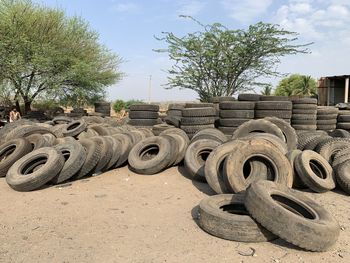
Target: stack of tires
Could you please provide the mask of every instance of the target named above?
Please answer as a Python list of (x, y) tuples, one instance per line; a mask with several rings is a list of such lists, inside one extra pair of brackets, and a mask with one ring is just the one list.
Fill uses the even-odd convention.
[(239, 94), (238, 97), (238, 101), (259, 101), (261, 96), (262, 95), (256, 94), (250, 94), (246, 93), (248, 94)]
[(337, 123), (336, 125), (337, 129), (341, 129), (345, 130), (350, 131), (350, 110), (339, 110), (337, 118)]
[[(208, 128), (214, 128), (215, 126), (216, 112), (214, 107), (210, 106), (205, 106), (208, 104), (204, 104), (204, 107), (194, 107), (184, 108), (182, 111), (181, 126), (180, 126), (182, 130), (186, 132), (186, 133), (190, 139), (194, 136), (195, 133), (201, 130)], [(192, 104), (188, 106), (193, 106)]]
[(172, 125), (176, 127), (180, 127), (180, 123), (182, 115), (182, 110), (184, 107), (184, 105), (182, 104), (169, 104), (167, 112), (167, 115), (164, 120), (167, 124)]
[(248, 101), (227, 101), (220, 103), (220, 111), (219, 116), (220, 116), (218, 129), (228, 136), (232, 136), (233, 132), (242, 124), (254, 118), (254, 111), (255, 103)]
[(87, 111), (83, 108), (74, 108), (68, 115), (69, 117), (73, 117), (80, 118), (84, 116), (87, 116)]
[(94, 104), (95, 108), (95, 112), (103, 114), (101, 115), (103, 116), (110, 116), (111, 108), (111, 107), (110, 103), (106, 102), (99, 102)]
[(276, 117), (282, 119), (287, 122), (290, 123), (290, 122), (292, 115), (292, 102), (288, 101), (257, 101), (255, 105), (255, 118), (257, 119), (261, 119), (267, 117)]
[(317, 130), (331, 131), (336, 129), (337, 123), (338, 109), (334, 107), (323, 107), (321, 106), (317, 108)]
[(159, 116), (158, 111), (159, 113), (159, 107), (158, 105), (146, 104), (134, 104), (129, 107), (129, 117), (130, 119), (128, 123), (129, 125), (146, 127), (150, 127), (154, 125), (156, 125), (160, 123)]
[(291, 118), (292, 127), (296, 130), (316, 130), (317, 128), (317, 99), (311, 98), (301, 98), (292, 101), (293, 105), (292, 114), (292, 120)]

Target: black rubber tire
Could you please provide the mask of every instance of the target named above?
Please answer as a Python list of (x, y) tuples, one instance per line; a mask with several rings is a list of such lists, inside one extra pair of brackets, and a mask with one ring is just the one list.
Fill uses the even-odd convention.
[(212, 103), (204, 103), (200, 102), (198, 103), (187, 103), (185, 104), (185, 108), (198, 108), (209, 107), (213, 108), (214, 106), (214, 104)]
[(317, 130), (331, 131), (336, 129), (336, 125), (317, 125)]
[(335, 188), (335, 180), (332, 167), (330, 165), (321, 155), (313, 151), (309, 150), (306, 150), (296, 157), (295, 162), (295, 169), (297, 172), (299, 177), (304, 183), (306, 185), (312, 190), (319, 193), (325, 192), (331, 190)]
[(55, 144), (53, 145), (63, 144), (70, 143), (74, 143), (77, 141), (72, 137), (64, 137), (62, 138), (56, 138)]
[(114, 138), (117, 139), (120, 143), (120, 152), (121, 154), (117, 162), (114, 167), (115, 168), (117, 168), (123, 165), (127, 162), (129, 153), (133, 145), (132, 142), (131, 138), (125, 134), (123, 134), (119, 133), (121, 134), (116, 134), (110, 135)]
[(130, 119), (128, 122), (129, 125), (138, 126), (153, 126), (159, 124), (159, 120), (157, 119)]
[(211, 107), (201, 107), (199, 108), (184, 108), (182, 111), (182, 116), (185, 117), (215, 117), (216, 113), (215, 108)]
[[(290, 164), (287, 158), (276, 148), (267, 144), (253, 144), (245, 142), (241, 142), (230, 155), (226, 158), (225, 165), (225, 171), (230, 185), (234, 192), (238, 193), (245, 190), (250, 184), (258, 179), (249, 180), (251, 178), (245, 178), (244, 171), (244, 165), (246, 161), (253, 158), (257, 158), (271, 168), (273, 178), (270, 178), (276, 182), (287, 186), (292, 188), (293, 180), (293, 172)], [(237, 154), (238, 151), (241, 154)]]
[(314, 151), (319, 143), (321, 143), (326, 140), (330, 140), (328, 139), (333, 137), (326, 135), (321, 135), (323, 136), (319, 136), (312, 138), (314, 139), (310, 139), (310, 141), (304, 146), (303, 150), (310, 150)]
[(129, 118), (132, 119), (157, 119), (159, 117), (158, 112), (150, 111), (130, 111), (129, 114)]
[(311, 115), (317, 115), (317, 110), (313, 110), (301, 109), (297, 109), (293, 108), (292, 113), (292, 114), (296, 114)]
[(313, 104), (317, 105), (317, 99), (313, 98), (300, 98), (298, 99), (292, 100), (293, 104)]
[[(163, 137), (155, 136), (141, 141), (134, 146), (130, 151), (128, 159), (131, 170), (137, 173), (142, 174), (150, 175), (158, 173), (165, 169), (169, 165), (171, 161), (173, 156), (171, 153), (172, 149), (169, 140)], [(143, 157), (147, 154), (155, 155), (150, 159)], [(158, 151), (154, 154), (152, 154), (153, 149), (154, 150)]]
[(254, 102), (244, 101), (224, 101), (226, 102), (221, 102), (219, 105), (220, 110), (254, 110), (255, 106), (255, 104)]
[(338, 115), (339, 109), (334, 107), (326, 106), (318, 106), (317, 111), (317, 115)]
[(292, 102), (280, 101), (260, 101), (255, 103), (255, 110), (278, 110), (291, 111), (292, 109)]
[(64, 128), (62, 132), (65, 137), (70, 136), (74, 137), (79, 135), (79, 134), (87, 129), (87, 123), (83, 120), (78, 120), (70, 123)]
[(335, 244), (338, 238), (340, 231), (339, 225), (332, 215), (316, 202), (299, 191), (290, 189), (288, 187), (267, 181), (259, 181), (252, 184), (247, 190), (245, 198), (245, 205), (251, 216), (267, 229), (281, 238), (295, 245), (308, 250), (315, 251), (325, 251)]
[(306, 125), (296, 124), (292, 124), (292, 127), (296, 130), (311, 131), (316, 130), (317, 128), (317, 126), (315, 125)]
[(228, 127), (237, 127), (248, 121), (252, 120), (250, 119), (242, 119), (234, 118), (230, 118), (228, 119), (220, 119), (219, 122), (219, 126)]
[[(180, 135), (174, 134), (164, 134), (160, 136), (168, 140), (170, 144), (171, 149), (172, 149), (170, 153), (172, 157), (171, 158), (169, 162), (168, 167), (170, 167), (176, 165), (183, 160), (187, 147), (186, 147), (182, 137)], [(180, 151), (181, 149), (181, 153)]]
[(350, 195), (350, 163), (349, 158), (348, 160), (342, 163), (335, 167), (335, 174), (336, 180), (341, 189), (345, 192)]
[[(14, 163), (8, 171), (6, 178), (7, 182), (11, 188), (17, 191), (30, 191), (38, 189), (51, 180), (60, 172), (64, 165), (65, 160), (61, 153), (58, 150), (51, 147), (45, 147), (31, 152), (21, 158)], [(36, 169), (35, 168), (40, 166), (40, 168)]]
[(36, 125), (22, 125), (24, 126), (19, 126), (8, 132), (6, 136), (6, 141), (11, 140), (17, 138), (22, 138), (36, 133), (41, 134), (49, 133), (54, 134), (50, 131), (52, 130), (48, 128)]
[(341, 129), (336, 129), (332, 131), (329, 135), (335, 138), (350, 138), (350, 133), (348, 131)]
[(266, 143), (274, 147), (280, 151), (283, 155), (286, 155), (288, 151), (288, 147), (286, 143), (276, 136), (272, 134), (268, 133), (252, 133), (242, 138), (238, 138), (241, 140), (248, 141), (251, 143), (260, 143), (266, 144)]
[(89, 139), (95, 141), (99, 146), (101, 149), (101, 157), (99, 161), (93, 170), (92, 173), (97, 173), (105, 171), (105, 169), (112, 157), (112, 147), (107, 139), (101, 136), (96, 136)]
[(10, 140), (0, 145), (0, 177), (5, 177), (9, 169), (16, 161), (32, 151), (32, 147), (31, 145), (26, 139), (22, 138), (20, 138), (16, 139)]
[(168, 136), (173, 137), (176, 141), (178, 146), (178, 150), (176, 156), (175, 163), (174, 161), (173, 165), (177, 165), (181, 163), (184, 159), (186, 151), (188, 147), (188, 137), (186, 134), (186, 140), (185, 137), (179, 134), (175, 133), (170, 133), (168, 134), (162, 134), (159, 136)]
[(274, 124), (269, 121), (262, 119), (258, 120), (252, 120), (245, 123), (238, 127), (237, 130), (233, 133), (233, 137), (231, 138), (235, 139), (246, 136), (250, 133), (258, 131), (258, 132), (262, 132), (274, 134), (282, 140), (284, 141), (285, 139), (283, 133), (279, 127), (278, 129), (278, 126)]
[(134, 104), (129, 107), (130, 112), (131, 111), (150, 111), (157, 112), (159, 111), (159, 107), (158, 105), (146, 104)]
[(256, 110), (255, 113), (255, 118), (275, 117), (283, 119), (289, 119), (292, 117), (292, 113), (291, 111), (283, 110)]
[(154, 136), (154, 135), (150, 128), (138, 128), (137, 131), (142, 132), (144, 134), (144, 138), (146, 138)]
[(204, 170), (205, 163), (207, 158), (211, 152), (213, 150), (221, 144), (221, 143), (215, 140), (206, 139), (202, 139), (194, 142), (189, 145), (186, 151), (184, 162), (184, 164), (190, 178), (197, 181), (206, 182)]
[(312, 133), (306, 132), (308, 133), (300, 134), (298, 136), (298, 144), (297, 148), (301, 150), (303, 150), (306, 145), (315, 138), (320, 137), (320, 135), (318, 134)]
[(350, 122), (350, 115), (338, 115), (337, 118), (338, 122), (342, 123), (341, 122), (347, 123)]
[(317, 125), (317, 120), (291, 120), (291, 124), (294, 125)]
[(55, 117), (52, 121), (56, 124), (68, 124), (73, 121), (73, 119), (69, 117), (62, 116), (59, 116)]
[(25, 119), (21, 119), (14, 122), (9, 122), (4, 125), (0, 130), (0, 144), (5, 142), (6, 136), (9, 132), (18, 127), (21, 126), (23, 127), (25, 125), (34, 125), (36, 124), (32, 121), (30, 121)]
[(168, 111), (173, 110), (180, 111), (180, 113), (185, 106), (184, 104), (169, 104), (168, 107)]
[(238, 96), (238, 100), (241, 101), (259, 101), (261, 96), (262, 95), (256, 94), (252, 94), (246, 93), (248, 94), (239, 94)]
[(337, 120), (336, 119), (332, 119), (322, 120), (318, 119), (317, 121), (317, 125), (326, 126), (332, 125), (336, 126), (337, 122)]
[(287, 144), (288, 148), (289, 151), (293, 150), (297, 148), (297, 142), (298, 138), (294, 128), (288, 123), (283, 120), (279, 118), (273, 117), (264, 118), (279, 127), (280, 129), (284, 135), (286, 144)]
[(254, 117), (254, 110), (220, 110), (219, 114), (220, 118), (227, 119), (237, 118), (240, 119), (253, 119)]
[(192, 136), (191, 143), (192, 143), (198, 140), (203, 139), (210, 139), (215, 140), (221, 143), (223, 143), (227, 141), (227, 138), (224, 133), (223, 133), (219, 130), (215, 128), (209, 128), (198, 131), (193, 137)]
[(328, 163), (332, 164), (334, 155), (341, 150), (345, 148), (349, 148), (350, 146), (350, 139), (346, 138), (330, 138), (327, 140), (325, 140), (318, 144), (315, 150), (318, 153), (324, 158), (328, 161)]
[(280, 96), (268, 95), (264, 95), (260, 97), (260, 101), (278, 102), (288, 102), (290, 101), (289, 97), (285, 96)]
[(188, 134), (193, 134), (193, 135), (199, 131), (204, 129), (211, 128), (215, 128), (214, 124), (208, 124), (204, 125), (195, 125), (187, 126), (181, 125), (181, 129), (187, 133)]
[(265, 229), (250, 217), (244, 205), (244, 194), (226, 194), (224, 195), (217, 195), (208, 197), (202, 200), (199, 205), (199, 225), (203, 230), (212, 235), (220, 238), (242, 242), (263, 242), (275, 239), (278, 237)]
[(237, 129), (237, 127), (227, 127), (219, 126), (218, 129), (226, 135), (229, 135), (230, 136), (230, 140), (233, 134)]
[[(337, 166), (349, 160), (350, 158), (350, 148), (346, 148), (341, 150), (335, 154), (333, 159), (332, 166), (333, 169), (336, 170)], [(336, 173), (335, 174), (336, 176)]]
[(75, 179), (79, 179), (84, 177), (91, 174), (89, 173), (95, 168), (101, 157), (101, 146), (96, 143), (95, 141), (87, 139), (81, 139), (83, 140), (79, 140), (79, 142), (83, 147), (86, 153), (86, 158), (81, 168), (72, 178)]
[(315, 120), (317, 119), (317, 115), (301, 114), (295, 114), (293, 113), (291, 118), (293, 123), (294, 120)]
[(307, 187), (300, 178), (298, 174), (295, 169), (295, 158), (302, 153), (302, 151), (298, 149), (296, 149), (287, 153), (286, 156), (290, 163), (292, 168), (293, 174), (293, 188), (302, 189), (306, 188)]
[(338, 129), (341, 129), (348, 130), (349, 132), (350, 128), (350, 122), (348, 123), (342, 122), (338, 122), (336, 126)]
[(172, 128), (165, 130), (160, 133), (159, 136), (167, 134), (177, 134), (181, 136), (181, 138), (182, 136), (187, 145), (191, 142), (190, 141), (186, 133), (182, 130), (178, 128)]
[(188, 126), (199, 125), (203, 125), (214, 124), (215, 120), (215, 117), (182, 117), (181, 120), (181, 125)]
[(87, 128), (86, 131), (83, 132), (78, 135), (77, 138), (79, 140), (83, 139), (87, 139), (95, 136), (99, 136), (99, 133), (93, 129), (89, 128)]
[(152, 127), (152, 131), (155, 136), (157, 136), (162, 132), (168, 129), (174, 128), (174, 126), (166, 124), (157, 124), (159, 125), (155, 125)]
[(317, 120), (335, 120), (336, 123), (337, 121), (337, 114), (332, 114), (334, 115), (317, 115)]
[(165, 117), (164, 121), (168, 124), (174, 126), (174, 127), (179, 128), (181, 123), (181, 117), (171, 116), (167, 115), (169, 116)]
[(121, 146), (119, 140), (118, 140), (111, 136), (105, 136), (105, 139), (107, 139), (112, 147), (112, 155), (110, 160), (104, 169), (106, 171), (110, 170), (110, 169), (114, 168), (121, 155), (121, 151), (120, 150)]
[(293, 114), (295, 110), (299, 110), (297, 111), (303, 110), (306, 112), (304, 113), (302, 114), (307, 114), (305, 113), (310, 111), (314, 111), (316, 116), (317, 114), (317, 105), (315, 104), (293, 104), (293, 108), (292, 112), (293, 110)]
[(38, 134), (31, 134), (33, 135), (26, 136), (25, 139), (31, 144), (32, 148), (32, 150), (35, 150), (44, 147), (48, 147), (52, 146), (52, 145), (48, 143), (48, 141), (42, 136), (44, 135)]
[(71, 143), (55, 145), (54, 148), (59, 151), (60, 151), (64, 158), (65, 158), (65, 162), (63, 167), (61, 170), (50, 182), (54, 184), (59, 184), (66, 181), (75, 175), (82, 167), (86, 159), (86, 152), (84, 148), (80, 143), (76, 142), (75, 143)]
[(182, 109), (178, 110), (168, 110), (167, 112), (167, 116), (182, 117)]

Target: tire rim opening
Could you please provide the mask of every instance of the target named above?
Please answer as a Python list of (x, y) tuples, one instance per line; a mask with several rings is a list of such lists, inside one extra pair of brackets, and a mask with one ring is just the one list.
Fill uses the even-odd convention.
[(0, 155), (0, 162), (3, 161), (10, 155), (15, 151), (16, 147), (15, 145), (11, 145), (5, 149), (4, 150)]
[(70, 156), (70, 152), (66, 150), (65, 150), (61, 152), (63, 153), (62, 154), (66, 162), (68, 160)]
[(201, 165), (204, 165), (209, 155), (212, 151), (212, 149), (205, 149), (201, 151), (198, 154), (198, 159)]
[(249, 160), (245, 162), (243, 166), (243, 175), (245, 179), (246, 179), (250, 176), (252, 171), (251, 163)]
[[(24, 166), (21, 172), (22, 175), (27, 175), (32, 173), (38, 170), (47, 162), (48, 158), (46, 157), (40, 157), (33, 160), (29, 162), (29, 163)], [(38, 167), (39, 166), (41, 167)]]
[(322, 164), (315, 160), (310, 160), (309, 165), (314, 174), (320, 178), (322, 179), (326, 179), (327, 175), (327, 173), (325, 169)]
[(67, 130), (72, 130), (76, 128), (81, 124), (79, 123), (74, 123), (70, 125), (67, 127)]
[(299, 216), (309, 219), (313, 220), (316, 219), (316, 215), (311, 211), (305, 207), (303, 205), (281, 195), (276, 194), (272, 194), (271, 196), (274, 201), (275, 201), (281, 206), (285, 209)]
[(153, 145), (148, 145), (142, 149), (139, 156), (140, 156), (141, 160), (145, 161), (150, 160), (159, 154), (159, 146), (155, 144), (151, 144)]
[(245, 204), (233, 203), (231, 204), (229, 204), (221, 206), (220, 209), (224, 211), (225, 212), (232, 214), (239, 215), (249, 215), (248, 211), (247, 211), (245, 206), (243, 205)]

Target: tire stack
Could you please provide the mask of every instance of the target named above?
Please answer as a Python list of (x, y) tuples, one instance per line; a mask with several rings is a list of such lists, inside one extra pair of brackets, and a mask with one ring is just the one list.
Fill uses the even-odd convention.
[(317, 130), (331, 131), (336, 129), (337, 123), (338, 109), (334, 107), (325, 107), (319, 106), (317, 109)]
[(233, 133), (239, 126), (248, 121), (254, 119), (254, 112), (255, 102), (245, 101), (226, 101), (220, 103), (220, 116), (219, 125), (218, 129), (228, 136), (232, 136)]
[(159, 105), (145, 104), (134, 104), (129, 107), (129, 117), (130, 119), (128, 123), (129, 125), (147, 127), (151, 127), (160, 123), (159, 118), (158, 120), (159, 115), (158, 113), (159, 109)]
[(291, 122), (292, 126), (295, 130), (316, 130), (317, 128), (317, 99), (311, 98), (301, 98), (292, 101), (293, 105)]
[(233, 97), (227, 96), (216, 96), (218, 97), (213, 97), (209, 100), (214, 104), (214, 107), (216, 111), (216, 117), (215, 126), (217, 129), (220, 125), (219, 121), (220, 119), (219, 114), (220, 110), (220, 106), (219, 106), (221, 102), (231, 101), (235, 101), (237, 100)]
[(261, 95), (257, 94), (239, 94), (238, 97), (238, 101), (255, 101), (255, 102), (260, 100)]
[[(216, 112), (214, 107), (212, 106), (206, 106), (209, 105), (213, 105), (211, 104), (202, 104), (205, 106), (201, 107), (191, 107), (187, 108), (185, 107), (182, 111), (181, 126), (180, 126), (182, 130), (186, 132), (186, 133), (190, 139), (194, 136), (195, 133), (201, 130), (208, 128), (214, 128), (215, 126)], [(192, 104), (188, 106), (193, 106)]]
[(288, 123), (290, 123), (292, 115), (292, 102), (288, 101), (278, 101), (274, 100), (276, 101), (260, 101), (256, 102), (255, 107), (255, 118), (258, 119), (262, 119), (266, 117), (276, 117), (282, 119)]
[(167, 115), (164, 120), (167, 124), (172, 125), (179, 128), (182, 115), (182, 110), (184, 107), (184, 105), (182, 104), (169, 104), (167, 112)]
[(87, 111), (83, 108), (74, 108), (68, 115), (69, 117), (73, 117), (80, 118), (84, 116), (87, 116)]
[(106, 102), (99, 102), (94, 104), (95, 108), (95, 112), (103, 114), (101, 115), (103, 116), (110, 116), (111, 108), (111, 107), (110, 103)]
[(350, 110), (339, 110), (337, 118), (337, 126), (336, 124), (337, 129), (342, 129), (348, 131), (350, 131)]

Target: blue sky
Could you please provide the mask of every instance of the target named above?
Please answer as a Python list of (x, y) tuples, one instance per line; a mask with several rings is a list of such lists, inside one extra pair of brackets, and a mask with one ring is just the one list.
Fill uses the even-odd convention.
[[(297, 55), (284, 58), (278, 68), (282, 72), (307, 74), (317, 78), (328, 75), (350, 74), (350, 0), (344, 0), (202, 0), (147, 0), (98, 0), (93, 1), (75, 0), (45, 0), (36, 2), (50, 6), (63, 8), (69, 15), (79, 15), (89, 22), (92, 28), (100, 33), (100, 41), (123, 58), (126, 62), (121, 65), (121, 69), (126, 75), (122, 81), (108, 89), (109, 99), (135, 99), (148, 100), (149, 75), (152, 75), (152, 82), (151, 101), (193, 100), (197, 98), (196, 94), (190, 90), (181, 90), (177, 89), (167, 90), (161, 85), (166, 83), (167, 74), (163, 71), (172, 66), (166, 54), (154, 53), (152, 49), (165, 47), (163, 43), (155, 40), (154, 35), (160, 36), (162, 31), (170, 31), (180, 36), (200, 28), (189, 20), (179, 18), (178, 14), (190, 15), (205, 24), (219, 22), (232, 29), (244, 28), (253, 23), (261, 21), (265, 22), (278, 23), (286, 29), (300, 33), (300, 42), (316, 42), (311, 48), (313, 54), (307, 55)], [(276, 85), (280, 79), (270, 79), (271, 83)]]

